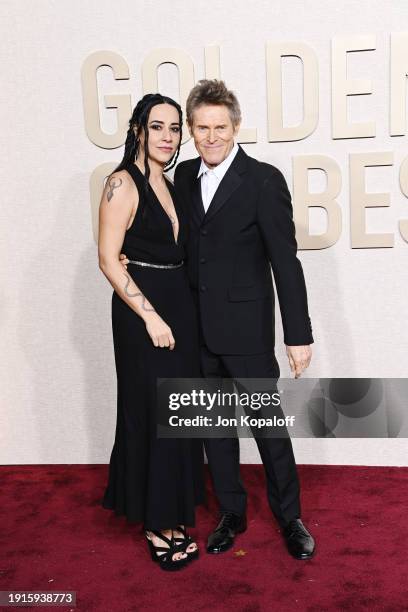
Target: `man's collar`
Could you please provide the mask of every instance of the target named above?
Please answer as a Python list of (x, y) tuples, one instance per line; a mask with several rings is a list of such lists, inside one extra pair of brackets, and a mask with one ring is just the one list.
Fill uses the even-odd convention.
[[(238, 144), (235, 142), (232, 149), (228, 155), (220, 164), (215, 167), (211, 169), (217, 177), (217, 178), (221, 178), (223, 175), (225, 166), (229, 166), (235, 156), (238, 152), (239, 148)], [(210, 169), (205, 163), (201, 157), (201, 162), (197, 176), (198, 179), (203, 174)]]

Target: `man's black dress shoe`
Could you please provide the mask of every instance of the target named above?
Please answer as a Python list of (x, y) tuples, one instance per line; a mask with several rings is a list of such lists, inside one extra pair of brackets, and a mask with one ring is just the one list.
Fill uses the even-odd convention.
[(307, 530), (300, 519), (292, 519), (287, 526), (283, 528), (283, 534), (289, 553), (297, 559), (308, 559), (312, 557), (315, 547), (315, 542), (312, 536)]
[(239, 516), (230, 512), (223, 512), (219, 523), (213, 533), (212, 532), (208, 538), (207, 545), (207, 552), (214, 554), (224, 552), (233, 546), (235, 535), (245, 531), (247, 527), (246, 516)]

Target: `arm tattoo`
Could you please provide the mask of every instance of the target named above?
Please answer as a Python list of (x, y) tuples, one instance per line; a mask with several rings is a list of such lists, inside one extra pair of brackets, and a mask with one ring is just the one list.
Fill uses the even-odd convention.
[(119, 178), (119, 183), (115, 183), (115, 181), (112, 177), (109, 182), (109, 190), (107, 193), (107, 198), (108, 202), (111, 200), (114, 194), (113, 192), (114, 190), (122, 185), (122, 179)]
[(128, 287), (130, 283), (130, 279), (125, 273), (124, 275), (127, 280), (125, 287), (124, 286), (124, 291), (127, 296), (130, 297), (142, 296), (142, 293), (140, 292), (133, 293), (133, 294), (129, 292)]
[(136, 297), (141, 296), (142, 298), (142, 309), (146, 311), (150, 311), (152, 312), (156, 310), (152, 307), (148, 307), (147, 305), (147, 301), (145, 297), (142, 293), (143, 292), (130, 293), (128, 289), (129, 283), (130, 285), (130, 280), (131, 280), (128, 275), (124, 273), (125, 278), (126, 277), (127, 281), (125, 286), (124, 289), (125, 294), (129, 297)]

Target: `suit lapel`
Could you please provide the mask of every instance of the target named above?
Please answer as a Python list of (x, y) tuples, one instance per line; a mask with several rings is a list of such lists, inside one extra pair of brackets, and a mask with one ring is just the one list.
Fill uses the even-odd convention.
[[(243, 181), (243, 175), (247, 168), (247, 155), (239, 145), (239, 149), (233, 161), (223, 178), (214, 195), (210, 205), (204, 218), (204, 223), (212, 219), (221, 209), (227, 201), (240, 185)], [(201, 200), (201, 205), (204, 213), (204, 209)]]
[(201, 194), (201, 180), (195, 176), (193, 180), (192, 187), (192, 199), (193, 217), (196, 223), (200, 226), (203, 221), (205, 216), (205, 212)]
[(202, 158), (198, 157), (193, 161), (190, 172), (189, 181), (189, 188), (191, 205), (190, 213), (192, 219), (196, 225), (200, 226), (204, 218), (205, 214), (204, 208), (201, 195), (201, 181), (197, 177)]
[(248, 157), (240, 145), (239, 149), (235, 157), (228, 170), (224, 176), (216, 192), (206, 213), (203, 205), (201, 193), (201, 179), (197, 177), (201, 162), (201, 157), (196, 158), (192, 165), (190, 179), (190, 189), (192, 205), (192, 218), (196, 225), (200, 226), (214, 217), (220, 210), (243, 181), (243, 175), (247, 169), (247, 161)]

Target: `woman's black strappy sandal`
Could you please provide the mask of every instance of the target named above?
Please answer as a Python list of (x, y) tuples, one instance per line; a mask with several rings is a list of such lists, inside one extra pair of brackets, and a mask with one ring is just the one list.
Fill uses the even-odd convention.
[[(188, 559), (191, 560), (195, 559), (199, 557), (199, 550), (195, 541), (187, 532), (185, 528), (178, 525), (175, 531), (178, 531), (183, 534), (183, 537), (173, 537), (175, 543), (178, 551), (184, 552), (188, 555)], [(186, 551), (190, 544), (196, 544), (196, 550), (192, 551)]]
[(173, 537), (170, 539), (165, 536), (159, 531), (149, 530), (153, 535), (160, 539), (168, 545), (167, 547), (159, 547), (154, 545), (146, 531), (145, 533), (151, 555), (153, 561), (157, 562), (162, 569), (168, 571), (176, 571), (186, 566), (189, 561), (189, 556), (179, 559), (173, 559), (173, 555), (178, 552), (184, 552), (177, 546)]

